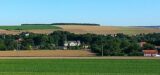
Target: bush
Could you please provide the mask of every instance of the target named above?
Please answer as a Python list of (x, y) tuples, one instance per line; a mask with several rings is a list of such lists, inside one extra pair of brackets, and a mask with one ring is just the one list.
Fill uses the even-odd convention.
[(130, 56), (143, 56), (143, 52), (133, 52), (128, 55)]

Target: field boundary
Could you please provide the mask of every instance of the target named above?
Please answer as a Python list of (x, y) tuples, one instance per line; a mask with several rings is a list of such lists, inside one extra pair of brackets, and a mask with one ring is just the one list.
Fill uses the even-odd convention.
[(96, 54), (91, 52), (92, 51), (84, 50), (25, 50), (23, 51), (0, 51), (0, 57), (85, 57), (96, 56)]
[(159, 59), (160, 61), (160, 57), (100, 57), (96, 56), (98, 57), (0, 57), (0, 59), (98, 59), (96, 60), (101, 59), (103, 60), (104, 59), (113, 60), (111, 59), (116, 60), (158, 60)]

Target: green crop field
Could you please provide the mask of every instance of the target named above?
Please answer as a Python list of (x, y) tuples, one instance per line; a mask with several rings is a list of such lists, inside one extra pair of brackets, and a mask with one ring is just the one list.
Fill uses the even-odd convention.
[(0, 62), (0, 75), (160, 75), (160, 60), (114, 60), (96, 59), (63, 59), (65, 60), (59, 59), (1, 59)]
[(0, 29), (11, 30), (28, 30), (41, 29), (62, 29), (59, 27), (48, 25), (27, 25), (29, 26), (25, 25), (27, 26), (0, 26)]

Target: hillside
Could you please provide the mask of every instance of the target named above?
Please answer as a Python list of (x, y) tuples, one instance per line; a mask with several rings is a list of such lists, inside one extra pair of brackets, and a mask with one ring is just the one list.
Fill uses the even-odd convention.
[(91, 33), (98, 34), (113, 34), (120, 33), (129, 34), (133, 34), (148, 33), (155, 33), (153, 32), (158, 33), (160, 32), (160, 29), (149, 28), (137, 27), (125, 27), (111, 26), (75, 26), (71, 25), (69, 26), (58, 26), (60, 27), (65, 31), (73, 32), (79, 34)]
[(160, 29), (156, 28), (144, 27), (126, 27), (110, 26), (95, 26), (79, 25), (56, 25), (52, 26), (48, 25), (31, 25), (25, 26), (25, 25), (23, 26), (0, 26), (0, 34), (18, 34), (22, 32), (31, 32), (41, 34), (48, 34), (53, 32), (54, 31), (60, 30), (63, 31), (67, 31), (72, 32), (78, 34), (94, 33), (95, 34), (111, 34), (122, 33), (132, 35), (143, 33), (159, 33), (160, 31)]
[(16, 25), (18, 26), (0, 26), (0, 29), (9, 30), (30, 30), (43, 29), (60, 29), (60, 27), (53, 26), (47, 25), (37, 25), (39, 26), (33, 25), (24, 25), (20, 26)]
[(160, 29), (160, 25), (156, 25), (158, 26), (136, 26), (134, 27), (146, 28), (151, 28)]

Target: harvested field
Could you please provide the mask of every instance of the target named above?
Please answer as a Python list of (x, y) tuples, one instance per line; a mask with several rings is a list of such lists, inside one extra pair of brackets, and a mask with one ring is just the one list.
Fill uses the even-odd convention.
[[(30, 32), (40, 34), (46, 34), (53, 33), (55, 31), (62, 30), (60, 29), (47, 29), (39, 30), (41, 29), (37, 29), (35, 30), (22, 30), (19, 32)], [(15, 31), (15, 30), (14, 29), (14, 31)]]
[(19, 31), (15, 31), (5, 30), (0, 29), (0, 34), (13, 34), (13, 35), (21, 33)]
[(79, 34), (91, 33), (98, 34), (114, 34), (119, 33), (130, 34), (134, 34), (147, 33), (160, 32), (160, 29), (146, 28), (131, 27), (123, 27), (109, 26), (76, 26), (70, 25), (72, 26), (58, 26), (62, 28), (63, 28), (64, 31), (67, 31)]
[(28, 32), (40, 34), (48, 34), (58, 30), (62, 30), (60, 29), (45, 29), (41, 30), (37, 29), (35, 30), (0, 30), (0, 34), (10, 34), (14, 35), (19, 34), (23, 32)]
[(55, 26), (57, 27), (61, 27), (58, 29), (37, 29), (39, 28), (35, 29), (19, 30), (5, 30), (1, 29), (0, 32), (0, 34), (14, 34), (12, 35), (18, 34), (22, 32), (31, 32), (41, 34), (47, 34), (51, 33), (55, 31), (61, 30), (62, 31), (67, 31), (78, 34), (84, 34), (88, 33), (99, 34), (113, 34), (122, 33), (131, 35), (143, 33), (155, 33), (153, 32), (158, 33), (160, 33), (160, 29), (148, 28), (144, 28), (140, 27), (142, 28), (134, 27), (124, 27), (108, 26), (85, 26), (65, 25), (67, 26), (63, 25), (65, 26)]
[(60, 28), (55, 26), (47, 25), (24, 25), (20, 26), (0, 26), (0, 29), (9, 30), (31, 30), (42, 29), (40, 30), (47, 29), (62, 29)]
[(79, 50), (38, 50), (36, 51), (0, 51), (0, 57), (86, 57), (95, 56), (95, 54), (90, 52), (91, 51)]

